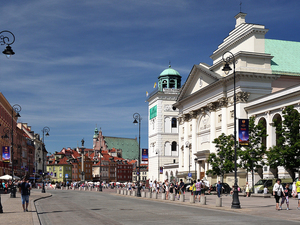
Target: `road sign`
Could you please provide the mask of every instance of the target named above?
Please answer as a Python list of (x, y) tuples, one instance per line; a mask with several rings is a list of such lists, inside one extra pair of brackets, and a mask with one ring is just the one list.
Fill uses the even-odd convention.
[(65, 174), (65, 178), (68, 178), (68, 174)]
[(191, 178), (192, 177), (192, 173), (188, 173), (188, 177)]

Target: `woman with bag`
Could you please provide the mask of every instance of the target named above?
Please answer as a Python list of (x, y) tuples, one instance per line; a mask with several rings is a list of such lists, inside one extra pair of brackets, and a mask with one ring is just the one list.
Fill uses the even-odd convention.
[(284, 191), (282, 186), (281, 183), (281, 179), (277, 179), (276, 182), (273, 187), (273, 194), (275, 198), (276, 202), (276, 210), (280, 210), (279, 203), (280, 198), (283, 192)]

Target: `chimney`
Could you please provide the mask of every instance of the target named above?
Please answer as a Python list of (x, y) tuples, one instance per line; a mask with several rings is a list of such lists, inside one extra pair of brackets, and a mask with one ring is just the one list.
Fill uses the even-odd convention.
[(239, 13), (235, 16), (236, 22), (235, 28), (244, 23), (246, 23), (245, 20), (245, 18), (247, 14), (245, 13), (239, 12), (241, 13)]

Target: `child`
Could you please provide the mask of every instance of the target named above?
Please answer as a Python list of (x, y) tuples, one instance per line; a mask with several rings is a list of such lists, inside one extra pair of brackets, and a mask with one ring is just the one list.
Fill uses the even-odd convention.
[(264, 189), (264, 194), (267, 194), (268, 192), (267, 186), (265, 186)]
[(283, 208), (281, 207), (285, 200), (287, 205), (287, 210), (289, 210), (289, 184), (286, 184), (285, 188), (284, 189), (281, 203), (280, 208), (281, 209)]

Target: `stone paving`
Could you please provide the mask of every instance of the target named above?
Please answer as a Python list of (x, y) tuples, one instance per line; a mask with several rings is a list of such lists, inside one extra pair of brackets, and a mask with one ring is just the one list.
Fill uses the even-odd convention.
[[(234, 212), (243, 214), (259, 216), (271, 218), (275, 218), (300, 222), (300, 210), (297, 210), (297, 199), (293, 198), (290, 199), (290, 210), (286, 211), (286, 204), (283, 205), (283, 210), (279, 211), (275, 210), (275, 198), (251, 197), (247, 198), (243, 196), (239, 197), (241, 208), (239, 209), (231, 209), (232, 197), (228, 195), (224, 195), (221, 197), (222, 205), (220, 208), (220, 199), (215, 195), (205, 195), (206, 199), (205, 205), (198, 201), (190, 202), (191, 195), (190, 192), (186, 192), (184, 196), (184, 200), (178, 200), (177, 198), (174, 200), (164, 200), (162, 192), (158, 194), (157, 199), (153, 198), (153, 194), (150, 199), (150, 193), (146, 190), (142, 195), (141, 199), (149, 201), (156, 201), (168, 204), (178, 204), (189, 207), (199, 207), (199, 209), (204, 208), (212, 210), (218, 210)], [(1, 201), (3, 208), (3, 212), (0, 216), (1, 224), (35, 224), (33, 225), (40, 224), (34, 204), (36, 200), (52, 196), (48, 193), (41, 193), (41, 190), (35, 189), (31, 191), (29, 208), (29, 212), (23, 212), (20, 193), (17, 193), (16, 198), (10, 198), (10, 194), (1, 194)], [(130, 192), (131, 195), (128, 195), (126, 189), (103, 189), (103, 193), (118, 195), (122, 195), (126, 198), (138, 198), (132, 195), (134, 192)], [(74, 194), (79, 191), (92, 191), (96, 192), (96, 188), (83, 190), (83, 189), (68, 190), (74, 192)], [(61, 191), (58, 189), (54, 191)]]

